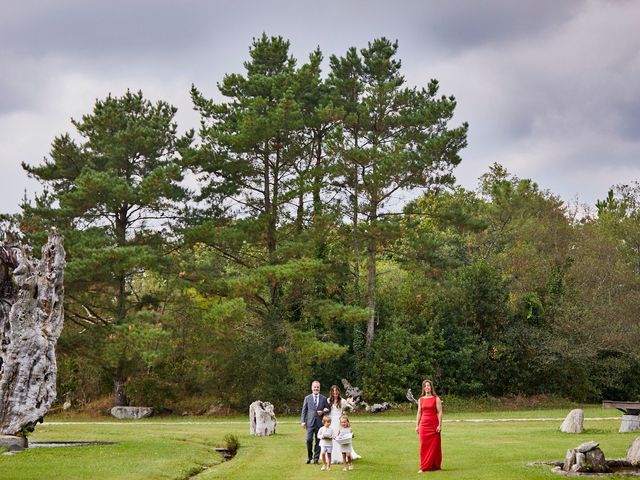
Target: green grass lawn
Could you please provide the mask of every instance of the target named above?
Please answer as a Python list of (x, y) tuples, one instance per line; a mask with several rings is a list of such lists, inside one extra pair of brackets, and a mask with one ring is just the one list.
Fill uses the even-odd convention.
[[(470, 413), (446, 415), (443, 431), (443, 471), (418, 474), (418, 444), (413, 415), (354, 415), (351, 422), (355, 433), (354, 448), (364, 457), (354, 462), (354, 470), (347, 473), (336, 467), (330, 472), (320, 472), (318, 466), (306, 465), (305, 433), (295, 417), (280, 418), (276, 435), (262, 438), (249, 436), (248, 421), (241, 418), (216, 420), (206, 419), (158, 418), (137, 422), (81, 422), (48, 420), (30, 437), (30, 441), (116, 441), (116, 445), (30, 449), (15, 455), (0, 455), (0, 480), (51, 479), (187, 479), (275, 479), (358, 478), (367, 480), (407, 478), (470, 479), (544, 479), (558, 478), (547, 466), (527, 467), (528, 462), (564, 458), (567, 449), (589, 440), (598, 441), (607, 458), (621, 458), (638, 433), (618, 434), (619, 416), (615, 410), (585, 409), (585, 433), (579, 435), (561, 434), (558, 429), (562, 420), (544, 420), (548, 418), (563, 419), (568, 410), (548, 410)], [(214, 448), (223, 444), (223, 436), (229, 432), (238, 435), (241, 446), (237, 456), (225, 463)], [(517, 418), (523, 421), (469, 422), (470, 419), (504, 420)], [(615, 419), (594, 420), (598, 417), (611, 417)]]

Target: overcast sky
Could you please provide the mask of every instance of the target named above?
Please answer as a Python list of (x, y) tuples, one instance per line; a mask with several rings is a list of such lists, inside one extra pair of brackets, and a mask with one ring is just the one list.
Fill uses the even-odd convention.
[(188, 93), (192, 82), (209, 97), (217, 97), (216, 83), (227, 73), (242, 72), (252, 38), (262, 34), (283, 36), (291, 41), (293, 55), (303, 64), (311, 50), (320, 45), (326, 59), (332, 54), (343, 55), (349, 46), (363, 47), (372, 39), (383, 36), (398, 41), (403, 73), (409, 86), (425, 86), (430, 78), (439, 79), (442, 93), (455, 96), (459, 102), (454, 124), (469, 121), (469, 144), (456, 171), (457, 181), (467, 188), (476, 188), (478, 178), (495, 161), (505, 166), (513, 175), (532, 179), (566, 201), (590, 204), (605, 196), (610, 186), (640, 179), (640, 0), (401, 0), (391, 1), (219, 0), (39, 0), (5, 0), (0, 17), (0, 212), (16, 212), (25, 189), (30, 198), (39, 186), (21, 170), (20, 161), (38, 165), (48, 155), (53, 137), (73, 130), (69, 120), (90, 112), (96, 99), (125, 93), (126, 89), (142, 90), (148, 99), (168, 101), (179, 109), (177, 118), (181, 131), (199, 126)]

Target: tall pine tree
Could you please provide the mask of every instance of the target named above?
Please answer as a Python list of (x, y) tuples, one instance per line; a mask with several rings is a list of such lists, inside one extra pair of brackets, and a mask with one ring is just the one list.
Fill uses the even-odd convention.
[(154, 349), (163, 334), (154, 299), (141, 294), (141, 281), (147, 272), (161, 269), (166, 262), (165, 243), (172, 237), (171, 222), (187, 197), (187, 191), (179, 185), (182, 180), (179, 150), (192, 142), (189, 136), (178, 138), (174, 118), (177, 109), (162, 101), (153, 103), (143, 97), (142, 92), (134, 93), (127, 91), (125, 95), (96, 101), (93, 111), (78, 121), (72, 120), (79, 142), (66, 133), (53, 141), (50, 157), (38, 166), (22, 165), (28, 174), (45, 185), (45, 193), (36, 200), (35, 206), (25, 205), (22, 223), (23, 230), (33, 235), (47, 225), (56, 225), (65, 234), (68, 264), (66, 275), (66, 319), (72, 321), (65, 331), (67, 345), (82, 352), (84, 359), (92, 362), (104, 376), (113, 382), (116, 405), (127, 405), (126, 383), (131, 377), (145, 368), (145, 348)]
[[(408, 88), (400, 72), (401, 62), (396, 57), (399, 44), (380, 37), (359, 52), (354, 48), (349, 49), (344, 57), (332, 56), (329, 83), (333, 88), (335, 104), (343, 109), (343, 117), (334, 146), (348, 207), (345, 212), (351, 219), (354, 251), (358, 253), (362, 249), (366, 259), (367, 277), (367, 305), (370, 312), (366, 333), (366, 346), (369, 351), (374, 341), (377, 315), (376, 300), (376, 263), (384, 230), (381, 225), (381, 215), (399, 191), (418, 188), (427, 189), (437, 185), (453, 183), (452, 169), (460, 162), (459, 151), (466, 146), (467, 124), (453, 128), (449, 127), (456, 105), (454, 97), (438, 96), (438, 81), (432, 80), (426, 89)], [(359, 282), (359, 260), (356, 256), (356, 283)]]

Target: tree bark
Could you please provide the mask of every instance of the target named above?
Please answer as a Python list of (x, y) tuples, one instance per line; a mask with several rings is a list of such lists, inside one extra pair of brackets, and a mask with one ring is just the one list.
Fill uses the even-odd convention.
[(367, 352), (369, 353), (374, 341), (375, 333), (375, 326), (377, 314), (376, 295), (377, 284), (376, 286), (377, 275), (376, 262), (377, 258), (376, 251), (376, 244), (375, 239), (370, 238), (368, 242), (367, 251), (368, 288), (367, 295), (367, 303), (370, 313), (370, 315), (367, 326), (366, 341)]
[(42, 419), (56, 398), (56, 383), (57, 369), (55, 349), (63, 324), (63, 278), (65, 259), (62, 237), (53, 231), (42, 250), (42, 257), (40, 261), (32, 259), (29, 251), (9, 235), (0, 246), (0, 435), (15, 435), (26, 430), (32, 430), (36, 423)]
[(130, 405), (129, 404), (129, 400), (126, 394), (125, 385), (125, 380), (118, 378), (114, 379), (114, 407), (126, 406)]

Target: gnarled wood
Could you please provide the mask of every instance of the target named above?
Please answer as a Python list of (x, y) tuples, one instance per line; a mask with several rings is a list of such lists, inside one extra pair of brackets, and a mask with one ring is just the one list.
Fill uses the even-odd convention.
[(275, 434), (277, 422), (274, 412), (274, 408), (272, 404), (268, 402), (263, 402), (258, 400), (253, 402), (249, 407), (250, 427), (250, 434), (258, 436), (269, 436)]
[(53, 231), (42, 251), (41, 261), (33, 259), (28, 248), (21, 246), (15, 237), (7, 235), (4, 242), (0, 244), (0, 435), (14, 435), (24, 430), (32, 430), (36, 423), (43, 418), (56, 397), (56, 380), (57, 368), (55, 354), (55, 347), (63, 325), (63, 275), (65, 260), (62, 237)]

